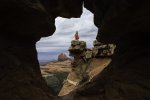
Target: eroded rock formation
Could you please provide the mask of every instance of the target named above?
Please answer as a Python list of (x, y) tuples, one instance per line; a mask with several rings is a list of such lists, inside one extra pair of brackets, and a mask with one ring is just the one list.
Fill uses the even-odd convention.
[(141, 100), (150, 99), (150, 91), (149, 87), (150, 81), (150, 62), (149, 64), (150, 58), (150, 52), (149, 54), (150, 49), (148, 36), (149, 32), (150, 14), (150, 7), (148, 6), (149, 2), (148, 0), (139, 0), (135, 1), (127, 0), (85, 0), (85, 7), (94, 13), (95, 17), (95, 23), (99, 28), (99, 32), (97, 38), (100, 41), (106, 43), (115, 43), (117, 46), (115, 53), (116, 54), (112, 57), (112, 61), (109, 66), (89, 83), (79, 88), (68, 96), (64, 97), (64, 100), (72, 100), (70, 99), (77, 100)]
[[(104, 70), (101, 74), (96, 77), (89, 83), (66, 96), (60, 99), (69, 100), (150, 100), (150, 89), (149, 91), (150, 83), (150, 65), (149, 61), (150, 57), (150, 49), (148, 36), (149, 32), (150, 14), (149, 0), (84, 0), (85, 7), (94, 13), (94, 21), (95, 25), (99, 28), (99, 32), (97, 38), (99, 41), (107, 43), (115, 43), (117, 46), (112, 62), (107, 69)], [(39, 65), (37, 59), (37, 55), (35, 47), (35, 43), (42, 37), (52, 35), (55, 30), (54, 20), (57, 16), (68, 17), (66, 18), (75, 17), (79, 17), (82, 12), (82, 4), (83, 0), (1, 0), (0, 5), (1, 9), (0, 10), (1, 15), (0, 18), (0, 33), (1, 31), (0, 42), (1, 45), (0, 52), (0, 99), (5, 100), (45, 100), (54, 99), (47, 87), (41, 76)]]
[(58, 56), (58, 61), (62, 61), (71, 60), (68, 56), (67, 58), (67, 55), (64, 53), (60, 53)]
[[(37, 58), (37, 54), (35, 46), (35, 43), (42, 37), (49, 36), (53, 34), (55, 30), (55, 17), (59, 16), (72, 17), (79, 17), (82, 13), (82, 0), (42, 0), (43, 1), (37, 0), (1, 0), (0, 3), (0, 38), (0, 42), (1, 46), (0, 51), (0, 97), (1, 100), (49, 100), (53, 99), (53, 97), (50, 93), (50, 91), (42, 77), (40, 71), (39, 64)], [(70, 6), (66, 6), (68, 5), (65, 3), (69, 3)], [(73, 10), (71, 10), (72, 6), (73, 4)], [(44, 3), (44, 2), (48, 2), (49, 3)], [(80, 5), (79, 7), (76, 5)]]

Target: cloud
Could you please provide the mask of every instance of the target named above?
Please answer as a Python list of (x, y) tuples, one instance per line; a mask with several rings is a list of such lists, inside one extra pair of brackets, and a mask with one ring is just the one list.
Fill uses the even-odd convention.
[[(56, 30), (54, 34), (55, 35), (53, 35), (49, 37), (43, 38), (39, 41), (38, 41), (36, 45), (39, 56), (38, 57), (41, 61), (41, 58), (47, 59), (45, 58), (47, 52), (49, 55), (46, 56), (52, 55), (53, 55), (52, 57), (56, 58), (58, 54), (62, 52), (66, 52), (67, 54), (67, 51), (70, 45), (71, 40), (75, 39), (74, 38), (74, 35), (77, 30), (79, 32), (80, 40), (86, 41), (87, 42), (87, 46), (91, 47), (96, 36), (97, 32), (98, 29), (96, 27), (93, 22), (93, 14), (89, 11), (84, 8), (83, 13), (81, 17), (82, 18), (74, 18), (68, 19), (62, 18), (60, 17), (56, 18), (56, 23), (55, 21), (56, 26)], [(48, 60), (50, 58), (48, 57), (47, 57)]]

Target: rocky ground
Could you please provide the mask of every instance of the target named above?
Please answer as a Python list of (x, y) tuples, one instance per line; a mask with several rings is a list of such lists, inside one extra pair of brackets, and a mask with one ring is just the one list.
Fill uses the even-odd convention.
[(68, 72), (71, 72), (71, 60), (67, 60), (65, 61), (61, 61), (63, 62), (59, 61), (61, 62), (57, 61), (51, 62), (43, 66), (41, 66), (41, 72), (43, 76), (45, 76), (52, 73), (66, 72), (70, 73)]
[[(59, 94), (59, 96), (63, 96), (68, 94), (75, 89), (79, 87), (79, 86), (84, 84), (85, 83), (79, 84), (81, 80), (80, 75), (82, 69), (81, 68), (81, 67), (86, 65), (82, 64), (78, 66), (74, 69), (74, 70), (70, 72), (65, 83), (62, 88)], [(105, 58), (101, 59), (103, 58), (96, 59), (98, 58), (93, 58), (88, 65), (87, 70), (86, 68), (87, 75), (88, 73), (89, 79), (85, 82), (90, 82), (90, 80), (94, 78), (96, 76), (106, 67), (107, 67), (107, 66), (111, 61), (111, 59), (109, 58)]]
[[(44, 66), (41, 66), (41, 72), (43, 76), (43, 77), (47, 77), (45, 78), (48, 84), (49, 85), (54, 85), (55, 83), (55, 86), (50, 86), (51, 87), (56, 91), (57, 89), (57, 95), (59, 96), (63, 96), (68, 94), (75, 89), (78, 88), (79, 84), (81, 80), (80, 73), (82, 73), (82, 69), (81, 68), (85, 66), (87, 66), (86, 71), (89, 77), (89, 79), (85, 82), (88, 82), (100, 73), (111, 61), (111, 59), (109, 58), (92, 58), (94, 59), (90, 59), (92, 60), (88, 62), (90, 63), (85, 64), (81, 64), (75, 68), (72, 68), (71, 65), (71, 60), (68, 60), (60, 62), (59, 61), (57, 62), (51, 62), (48, 64)], [(61, 75), (61, 79), (62, 80), (61, 83), (58, 83), (58, 80)], [(54, 74), (55, 72), (55, 75), (54, 76), (50, 76), (48, 75)], [(67, 77), (66, 74), (62, 74), (63, 73), (67, 73)], [(62, 77), (64, 75), (66, 76), (64, 77)], [(55, 78), (53, 77), (57, 77), (57, 79)], [(59, 86), (56, 86), (57, 85)]]
[(64, 82), (66, 79), (68, 75), (71, 71), (71, 60), (68, 60), (64, 61), (55, 61), (49, 62), (49, 63), (45, 65), (40, 67), (41, 69), (41, 73), (47, 84), (49, 88), (52, 92), (53, 95), (58, 95), (59, 92), (64, 84)]

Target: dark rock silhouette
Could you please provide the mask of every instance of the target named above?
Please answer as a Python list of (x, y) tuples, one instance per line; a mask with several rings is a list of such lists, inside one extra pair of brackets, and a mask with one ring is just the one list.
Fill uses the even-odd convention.
[[(150, 65), (149, 61), (150, 57), (149, 35), (150, 11), (149, 0), (84, 0), (85, 7), (91, 11), (94, 15), (94, 23), (99, 29), (97, 40), (106, 43), (115, 43), (117, 47), (116, 48), (115, 54), (112, 59), (112, 63), (96, 77), (89, 83), (86, 84), (70, 94), (64, 97), (58, 99), (71, 100), (123, 100), (150, 100), (150, 84)], [(0, 51), (0, 100), (52, 100), (54, 97), (51, 95), (49, 90), (41, 76), (39, 65), (37, 59), (37, 53), (35, 47), (35, 43), (42, 37), (52, 35), (55, 30), (54, 22), (56, 17), (59, 16), (70, 18), (71, 17), (79, 17), (82, 12), (82, 5), (83, 0), (17, 0), (1, 0), (0, 5), (1, 9), (0, 10), (1, 15), (0, 18), (0, 42), (1, 46)]]
[(150, 56), (150, 49), (148, 35), (150, 33), (149, 28), (150, 18), (149, 20), (150, 14), (150, 8), (148, 5), (150, 2), (147, 0), (139, 0), (135, 1), (127, 0), (85, 0), (85, 7), (94, 13), (94, 21), (99, 29), (98, 35), (97, 37), (98, 41), (105, 43), (115, 43), (117, 46), (115, 53), (116, 54), (112, 57), (112, 61), (107, 68), (102, 71), (102, 72), (89, 83), (88, 83), (83, 86), (79, 87), (76, 91), (72, 92), (69, 96), (64, 97), (64, 100), (70, 100), (74, 98), (73, 100), (141, 100), (150, 99), (150, 91), (149, 87), (150, 81), (150, 62), (149, 64)]
[[(78, 17), (81, 15), (82, 11), (82, 0), (71, 1), (69, 0), (63, 0), (64, 2), (57, 0), (42, 0), (44, 1), (36, 0), (1, 0), (0, 3), (0, 34), (0, 42), (1, 46), (0, 51), (0, 89), (0, 99), (3, 100), (49, 100), (53, 99), (53, 96), (52, 96), (50, 91), (41, 75), (39, 64), (37, 58), (37, 52), (35, 47), (35, 43), (42, 37), (49, 36), (53, 34), (55, 30), (55, 19), (57, 16), (74, 17)], [(70, 6), (65, 6), (68, 5), (67, 1), (68, 1)], [(53, 4), (56, 4), (57, 6), (53, 6)], [(44, 2), (49, 2), (45, 4)]]

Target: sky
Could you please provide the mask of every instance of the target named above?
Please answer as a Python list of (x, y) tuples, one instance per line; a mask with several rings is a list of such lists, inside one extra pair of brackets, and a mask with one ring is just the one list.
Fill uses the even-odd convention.
[(87, 43), (87, 47), (89, 47), (89, 48), (93, 46), (93, 41), (95, 40), (98, 29), (97, 28), (94, 24), (93, 21), (93, 14), (85, 8), (83, 8), (83, 13), (80, 18), (73, 18), (69, 19), (58, 17), (55, 20), (56, 29), (55, 33), (51, 36), (45, 38), (41, 38), (41, 40), (37, 42), (36, 47), (38, 54), (38, 59), (40, 63), (48, 62), (53, 60), (57, 60), (57, 58), (60, 53), (64, 53), (68, 55), (69, 54), (68, 49), (72, 40), (74, 40), (74, 35), (77, 30), (79, 33), (80, 40), (86, 41)]

